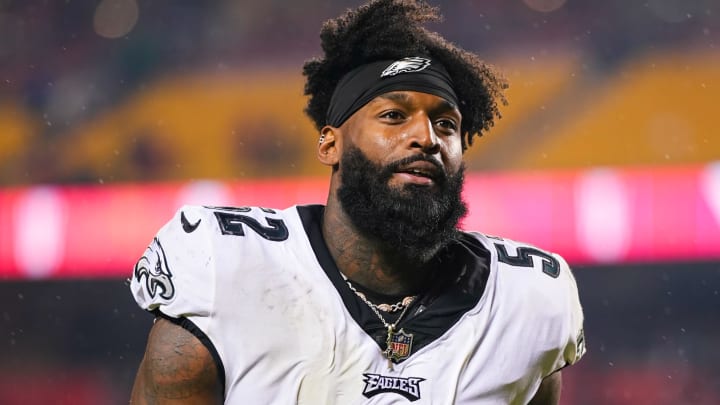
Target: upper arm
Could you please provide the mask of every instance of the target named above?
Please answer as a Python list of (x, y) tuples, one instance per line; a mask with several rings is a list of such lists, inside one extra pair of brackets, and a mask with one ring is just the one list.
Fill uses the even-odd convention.
[(557, 371), (544, 378), (541, 383), (535, 395), (528, 405), (555, 405), (559, 404), (562, 384), (562, 380), (561, 371)]
[(158, 317), (150, 332), (144, 357), (139, 368), (132, 391), (131, 404), (151, 405), (191, 403), (196, 404), (223, 404), (222, 384), (219, 380), (217, 367), (209, 351), (193, 334), (181, 327), (165, 319)]

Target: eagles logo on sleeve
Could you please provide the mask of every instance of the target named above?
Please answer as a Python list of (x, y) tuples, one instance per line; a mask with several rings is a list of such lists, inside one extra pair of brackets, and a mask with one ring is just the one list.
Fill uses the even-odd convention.
[(134, 269), (134, 276), (140, 285), (145, 277), (145, 287), (150, 296), (154, 299), (157, 294), (162, 298), (166, 300), (171, 300), (175, 294), (175, 289), (172, 280), (172, 275), (168, 267), (164, 251), (158, 239), (154, 238), (152, 242), (146, 250), (144, 255), (137, 262)]
[(390, 65), (382, 72), (380, 77), (394, 76), (401, 73), (406, 73), (422, 71), (430, 65), (430, 60), (425, 58), (419, 57), (408, 57), (401, 59), (394, 62)]

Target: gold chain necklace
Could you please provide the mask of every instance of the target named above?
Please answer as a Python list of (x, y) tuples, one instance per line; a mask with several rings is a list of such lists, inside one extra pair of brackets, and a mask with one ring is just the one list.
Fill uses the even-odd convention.
[[(392, 370), (392, 359), (399, 360), (406, 358), (410, 355), (412, 347), (413, 334), (407, 333), (402, 329), (396, 331), (395, 329), (407, 311), (411, 303), (415, 300), (417, 296), (409, 296), (394, 305), (382, 304), (377, 305), (371, 302), (364, 294), (360, 292), (354, 287), (349, 279), (341, 272), (340, 274), (346, 282), (349, 288), (372, 310), (382, 323), (387, 330), (386, 347), (383, 353), (388, 361), (388, 368)], [(387, 322), (380, 312), (381, 310), (387, 312), (395, 312), (401, 308), (403, 309), (396, 321), (391, 324)], [(386, 310), (380, 306), (384, 306), (391, 310)]]

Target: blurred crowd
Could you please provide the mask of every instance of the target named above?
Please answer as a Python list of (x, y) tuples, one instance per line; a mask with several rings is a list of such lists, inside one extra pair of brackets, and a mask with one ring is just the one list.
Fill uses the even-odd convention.
[[(1, 0), (0, 7), (0, 185), (111, 181), (144, 181), (184, 179), (193, 175), (184, 163), (189, 157), (166, 149), (166, 140), (179, 134), (158, 134), (156, 128), (146, 125), (123, 129), (124, 117), (120, 111), (126, 102), (173, 78), (194, 78), (211, 83), (243, 72), (242, 80), (251, 83), (256, 72), (280, 72), (280, 82), (287, 82), (297, 99), (278, 106), (282, 109), (294, 109), (291, 118), (301, 133), (313, 132), (301, 114), (302, 100), (301, 63), (320, 52), (318, 34), (322, 21), (359, 2), (355, 1), (306, 0), (289, 2), (274, 0), (261, 1), (119, 0), (93, 1)], [(577, 53), (581, 70), (607, 72), (629, 58), (644, 53), (693, 47), (717, 52), (720, 9), (713, 0), (649, 0), (644, 2), (559, 0), (432, 1), (441, 8), (447, 23), (429, 26), (452, 40), (490, 60), (516, 57), (520, 64), (559, 58), (558, 54)], [(272, 116), (250, 122), (240, 116), (234, 118), (237, 135), (229, 140), (220, 136), (218, 143), (231, 142), (235, 151), (243, 145), (258, 144), (238, 153), (238, 160), (255, 156), (272, 156), (299, 161), (268, 173), (272, 175), (314, 174), (311, 169), (301, 170), (303, 146), (288, 134), (294, 127), (267, 128)], [(267, 174), (269, 170), (255, 170), (252, 164), (242, 166), (226, 165), (216, 171), (202, 170), (211, 163), (199, 163), (198, 175), (225, 177)], [(207, 112), (185, 118), (199, 127), (213, 119)], [(115, 114), (115, 137), (109, 135), (107, 117)], [(100, 150), (82, 145), (102, 142), (117, 142)], [(199, 128), (207, 138), (218, 135)], [(192, 99), (196, 95), (185, 90), (185, 97)], [(88, 155), (96, 155), (93, 168)], [(228, 103), (220, 108), (230, 109), (236, 106)], [(196, 89), (200, 93), (207, 90), (200, 84)]]

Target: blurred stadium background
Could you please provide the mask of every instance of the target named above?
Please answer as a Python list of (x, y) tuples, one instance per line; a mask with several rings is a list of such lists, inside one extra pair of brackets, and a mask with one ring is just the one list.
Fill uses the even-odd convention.
[[(323, 202), (328, 173), (314, 158), (315, 132), (303, 113), (301, 64), (319, 53), (319, 24), (359, 1), (302, 0), (282, 1), (98, 0), (94, 1), (0, 0), (0, 404), (126, 404), (152, 318), (135, 307), (124, 280), (158, 227), (183, 203), (284, 206), (294, 203)], [(465, 192), (472, 211), (464, 226), (529, 242), (564, 254), (574, 266), (585, 308), (588, 355), (565, 374), (564, 405), (707, 405), (720, 403), (720, 142), (717, 126), (720, 90), (720, 4), (715, 0), (483, 0), (433, 1), (442, 8), (447, 23), (430, 27), (479, 54), (503, 71), (511, 84), (503, 119), (466, 154), (470, 174)]]

